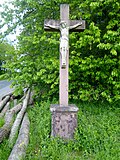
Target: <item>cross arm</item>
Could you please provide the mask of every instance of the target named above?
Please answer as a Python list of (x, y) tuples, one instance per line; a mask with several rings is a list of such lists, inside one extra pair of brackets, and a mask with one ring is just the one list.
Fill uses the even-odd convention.
[(85, 20), (70, 20), (69, 24), (70, 22), (70, 28), (69, 26), (70, 32), (81, 32), (85, 30)]
[(60, 20), (45, 20), (44, 23), (44, 29), (47, 31), (59, 31)]
[[(85, 20), (69, 20), (69, 28), (70, 32), (81, 32), (85, 30)], [(44, 27), (45, 31), (53, 31), (54, 32), (59, 31), (59, 28), (61, 20), (45, 20), (44, 23)]]

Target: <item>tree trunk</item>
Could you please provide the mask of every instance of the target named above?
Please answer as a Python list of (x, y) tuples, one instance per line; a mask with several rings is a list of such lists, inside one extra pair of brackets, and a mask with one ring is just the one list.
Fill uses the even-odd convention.
[(10, 102), (7, 102), (7, 103), (0, 114), (0, 117), (4, 117), (5, 113), (9, 110), (10, 106)]
[(33, 95), (34, 95), (33, 91), (32, 90), (30, 94), (29, 105), (33, 105), (34, 103)]
[(14, 113), (18, 113), (21, 109), (22, 107), (22, 103), (19, 103), (19, 104), (15, 106), (12, 108), (11, 107), (11, 111), (16, 112)]
[(0, 103), (0, 110), (2, 110), (2, 109), (9, 100), (10, 98), (10, 96), (6, 96)]
[(22, 120), (24, 115), (27, 108), (28, 103), (30, 95), (30, 88), (27, 93), (26, 97), (23, 102), (23, 106), (20, 112), (19, 112), (13, 125), (10, 133), (9, 140), (10, 145), (12, 145), (15, 137), (18, 131), (19, 126)]
[(5, 116), (5, 125), (4, 123), (3, 127), (0, 128), (0, 144), (3, 140), (3, 139), (7, 137), (8, 136), (11, 129), (13, 123), (14, 115), (18, 112), (19, 112), (22, 107), (22, 103), (19, 104), (11, 109), (12, 110), (8, 110)]
[(27, 113), (26, 113), (23, 119), (22, 123), (18, 137), (18, 138), (15, 145), (14, 146), (12, 151), (8, 159), (9, 160), (20, 160), (24, 158), (25, 156), (27, 146), (29, 142), (29, 128), (30, 124), (29, 119), (27, 115)]
[(9, 111), (6, 113), (6, 117), (5, 124), (4, 123), (3, 127), (0, 128), (0, 144), (2, 142), (5, 137), (7, 137), (11, 129), (13, 122), (14, 112)]
[(17, 99), (14, 99), (14, 106), (18, 105), (17, 104)]

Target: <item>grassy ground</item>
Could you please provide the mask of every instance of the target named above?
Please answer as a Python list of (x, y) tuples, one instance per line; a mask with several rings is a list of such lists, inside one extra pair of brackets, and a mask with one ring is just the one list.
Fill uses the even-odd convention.
[[(79, 108), (78, 119), (78, 127), (76, 131), (74, 140), (67, 142), (62, 140), (58, 138), (54, 138), (54, 139), (50, 137), (50, 130), (51, 122), (49, 106), (50, 108), (50, 102), (42, 102), (39, 104), (35, 104), (35, 107), (28, 109), (29, 116), (31, 124), (30, 131), (30, 141), (25, 159), (26, 160), (120, 160), (120, 145), (119, 141), (120, 135), (120, 129), (119, 127), (120, 123), (119, 116), (120, 110), (120, 106), (114, 104), (114, 105), (96, 103), (97, 104), (84, 103), (76, 104)], [(0, 159), (6, 160), (11, 150), (8, 146), (7, 140), (0, 146)]]

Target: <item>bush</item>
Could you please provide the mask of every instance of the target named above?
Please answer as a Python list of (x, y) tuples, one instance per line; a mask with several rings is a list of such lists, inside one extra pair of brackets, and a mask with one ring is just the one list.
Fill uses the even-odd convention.
[[(119, 16), (120, 2), (117, 0), (100, 0), (102, 1), (96, 0), (94, 3), (93, 0), (88, 0), (80, 1), (74, 0), (74, 2), (69, 0), (64, 0), (64, 2), (70, 4), (70, 19), (80, 19), (80, 17), (86, 21), (86, 28), (84, 32), (78, 33), (70, 33), (70, 77), (69, 98), (76, 100), (91, 101), (106, 100), (112, 104), (120, 99), (120, 54), (120, 37), (119, 35), (120, 31)], [(1, 14), (4, 19), (6, 24), (11, 26), (7, 32), (10, 32), (17, 25), (12, 18), (15, 18), (23, 28), (23, 29), (19, 37), (19, 43), (18, 50), (13, 55), (11, 59), (6, 62), (6, 68), (9, 69), (9, 73), (7, 73), (7, 78), (14, 80), (13, 84), (17, 87), (16, 89), (18, 92), (24, 88), (34, 86), (34, 91), (35, 89), (37, 95), (39, 94), (43, 97), (47, 98), (49, 94), (49, 96), (58, 98), (59, 74), (59, 33), (48, 33), (43, 30), (44, 23), (44, 19), (59, 19), (60, 14), (59, 9), (60, 3), (64, 3), (60, 0), (58, 1), (44, 1), (44, 6), (41, 1), (31, 0), (18, 2), (17, 0), (14, 0), (15, 11), (11, 10), (10, 12), (9, 7), (4, 8), (5, 12)], [(22, 15), (23, 19), (19, 19), (18, 14)]]

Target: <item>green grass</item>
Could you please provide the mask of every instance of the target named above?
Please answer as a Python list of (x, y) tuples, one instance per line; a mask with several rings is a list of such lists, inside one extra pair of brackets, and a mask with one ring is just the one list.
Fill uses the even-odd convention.
[[(79, 107), (78, 118), (78, 127), (76, 131), (74, 140), (67, 142), (62, 140), (58, 138), (51, 138), (50, 134), (51, 132), (50, 127), (51, 129), (50, 101), (37, 103), (36, 102), (35, 107), (28, 109), (29, 116), (31, 125), (30, 128), (30, 140), (25, 159), (23, 160), (119, 160), (120, 154), (120, 126), (119, 128), (120, 119), (119, 121), (120, 106), (116, 105), (112, 105), (105, 103), (95, 103), (97, 104), (89, 103), (81, 103), (76, 105)], [(0, 146), (0, 159), (5, 160), (7, 159), (10, 152), (10, 148), (8, 146), (7, 141), (3, 141), (5, 142)]]
[(8, 141), (6, 140), (4, 140), (3, 143), (0, 144), (0, 160), (7, 160), (9, 156), (11, 148), (10, 150), (10, 147), (8, 145)]
[(76, 105), (79, 107), (78, 120), (78, 127), (75, 134), (75, 138), (74, 141), (66, 142), (60, 139), (56, 138), (55, 139), (51, 138), (50, 137), (50, 130), (51, 122), (49, 106), (50, 108), (50, 102), (43, 102), (40, 104), (36, 104), (36, 106), (30, 110), (29, 111), (29, 115), (31, 123), (30, 136), (30, 142), (29, 146), (27, 150), (26, 160), (30, 159), (39, 160), (37, 159), (50, 160), (86, 160), (84, 159), (93, 160), (118, 160), (120, 156), (119, 131), (120, 131), (119, 124), (119, 106), (115, 105), (111, 106), (108, 104), (101, 103), (97, 104), (83, 103)]
[(4, 118), (0, 117), (0, 127), (2, 127), (3, 126), (5, 122)]

